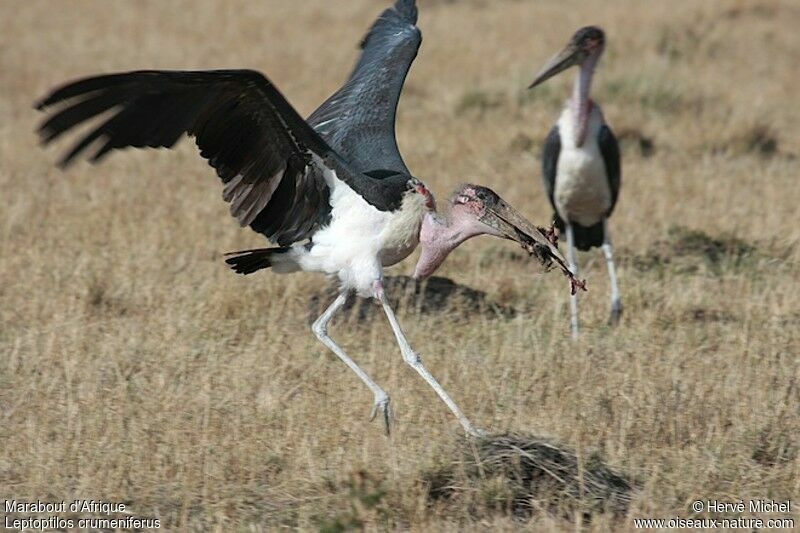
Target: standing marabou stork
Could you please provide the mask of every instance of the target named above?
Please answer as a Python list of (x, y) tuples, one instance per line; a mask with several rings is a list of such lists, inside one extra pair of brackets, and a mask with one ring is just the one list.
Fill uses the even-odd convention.
[[(599, 27), (589, 26), (577, 31), (564, 49), (546, 64), (529, 87), (532, 88), (575, 64), (580, 67), (571, 99), (567, 103), (558, 121), (546, 137), (542, 159), (543, 179), (548, 196), (555, 211), (555, 222), (560, 231), (566, 231), (569, 265), (573, 274), (578, 275), (574, 248), (585, 251), (600, 246), (605, 256), (611, 287), (611, 301), (610, 324), (617, 324), (623, 310), (615, 270), (608, 221), (617, 201), (621, 182), (621, 162), (617, 140), (604, 118), (600, 106), (588, 97), (594, 70), (604, 49), (605, 39), (604, 33)], [(578, 329), (577, 294), (573, 291), (571, 298), (571, 328), (573, 337), (577, 339)]]
[(201, 153), (224, 183), (223, 197), (237, 221), (266, 236), (276, 247), (235, 252), (226, 260), (234, 270), (245, 275), (270, 266), (276, 272), (314, 271), (338, 277), (342, 293), (312, 325), (315, 335), (358, 375), (374, 394), (373, 419), (380, 411), (388, 432), (391, 417), (390, 398), (327, 334), (327, 324), (352, 293), (377, 299), (384, 309), (405, 361), (427, 381), (471, 435), (477, 431), (411, 348), (384, 293), (382, 269), (406, 258), (421, 241), (423, 250), (414, 276), (429, 276), (455, 246), (476, 235), (485, 234), (515, 240), (546, 264), (553, 260), (569, 275), (562, 257), (545, 232), (529, 223), (489, 188), (465, 184), (452, 199), (447, 217), (436, 214), (434, 198), (424, 184), (409, 173), (398, 151), (394, 133), (395, 109), (407, 73), (422, 39), (416, 25), (417, 11), (413, 0), (398, 0), (394, 7), (383, 12), (364, 40), (361, 58), (347, 83), (304, 121), (266, 77), (250, 70), (195, 71), (140, 71), (97, 76), (70, 83), (53, 92), (36, 105), (41, 110), (58, 106), (38, 130), (45, 144), (74, 127), (101, 114), (110, 114), (67, 153), (60, 164), (66, 166), (90, 146), (97, 144), (89, 159), (96, 162), (110, 151), (127, 147), (172, 147), (185, 133), (193, 137)]

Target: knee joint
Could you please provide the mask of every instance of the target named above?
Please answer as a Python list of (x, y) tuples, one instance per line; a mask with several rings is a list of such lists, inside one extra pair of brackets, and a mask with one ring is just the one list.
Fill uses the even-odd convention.
[(327, 324), (318, 320), (313, 323), (311, 328), (314, 334), (320, 339), (327, 336)]
[(408, 364), (415, 367), (421, 365), (422, 361), (421, 356), (417, 353), (413, 351), (409, 350), (404, 352), (403, 355), (405, 361)]

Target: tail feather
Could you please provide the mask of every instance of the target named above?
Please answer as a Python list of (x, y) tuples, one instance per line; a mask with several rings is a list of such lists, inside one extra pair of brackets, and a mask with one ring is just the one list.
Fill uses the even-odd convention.
[(243, 250), (224, 254), (229, 257), (224, 261), (236, 272), (247, 275), (262, 269), (272, 267), (272, 255), (288, 252), (289, 248), (275, 247), (277, 248), (266, 248)]
[[(575, 241), (575, 246), (578, 250), (587, 251), (594, 247), (598, 247), (602, 246), (604, 239), (604, 229), (603, 220), (592, 226), (585, 226), (572, 222), (571, 225)], [(558, 214), (554, 214), (555, 224), (561, 233), (565, 232), (565, 223)]]

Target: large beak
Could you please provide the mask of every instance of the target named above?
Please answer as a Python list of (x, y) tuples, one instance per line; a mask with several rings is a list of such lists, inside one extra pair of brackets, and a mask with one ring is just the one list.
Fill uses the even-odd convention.
[(540, 71), (530, 85), (529, 89), (538, 85), (550, 78), (572, 66), (580, 63), (580, 49), (571, 42), (559, 53), (550, 60)]
[(527, 220), (517, 211), (497, 195), (496, 201), (486, 206), (486, 210), (480, 221), (496, 230), (506, 238), (517, 242), (531, 255), (536, 257), (543, 266), (549, 268), (555, 265), (570, 279), (571, 291), (574, 295), (578, 288), (585, 290), (585, 282), (576, 278), (570, 270), (564, 257), (557, 247), (557, 239), (553, 228), (548, 229), (536, 226)]

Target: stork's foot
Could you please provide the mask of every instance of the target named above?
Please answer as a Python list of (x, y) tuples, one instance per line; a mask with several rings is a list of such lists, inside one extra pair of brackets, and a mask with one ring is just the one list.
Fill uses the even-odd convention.
[(608, 322), (609, 326), (616, 326), (619, 324), (623, 309), (621, 302), (617, 301), (612, 303), (611, 310)]
[(375, 395), (375, 400), (370, 417), (370, 421), (372, 421), (380, 414), (385, 426), (385, 432), (387, 436), (390, 434), (392, 424), (394, 417), (390, 402), (390, 398), (386, 393)]

